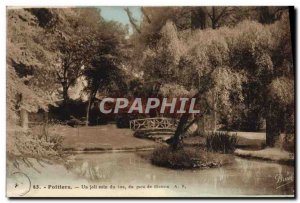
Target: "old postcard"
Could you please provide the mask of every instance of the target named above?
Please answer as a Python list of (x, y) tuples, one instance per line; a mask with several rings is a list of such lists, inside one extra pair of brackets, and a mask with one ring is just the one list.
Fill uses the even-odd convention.
[(145, 197), (194, 198), (213, 197), (250, 197), (295, 198), (295, 193), (295, 57), (294, 7), (231, 6), (145, 7), (140, 6), (64, 7), (19, 7), (7, 6), (6, 60), (7, 130), (6, 190), (7, 197), (130, 197), (134, 198)]

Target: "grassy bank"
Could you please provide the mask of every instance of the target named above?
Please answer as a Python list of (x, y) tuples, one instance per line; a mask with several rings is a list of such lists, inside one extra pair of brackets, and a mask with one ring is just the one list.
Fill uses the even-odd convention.
[[(237, 139), (236, 148), (250, 149), (254, 149), (258, 150), (263, 148), (265, 145), (265, 133), (253, 133), (253, 137), (250, 136), (251, 133), (247, 132), (237, 132)], [(206, 144), (206, 138), (202, 136), (192, 136), (184, 139), (183, 141), (186, 147), (187, 146), (203, 146), (203, 148)]]
[(67, 126), (57, 126), (54, 128), (52, 130), (63, 137), (62, 145), (64, 151), (79, 152), (87, 152), (98, 151), (102, 152), (111, 151), (136, 151), (148, 149), (153, 149), (160, 145), (152, 140), (140, 139), (133, 136), (133, 131), (130, 129), (121, 129), (117, 128), (115, 124), (108, 124), (106, 125), (101, 125), (93, 127), (90, 126), (86, 127), (82, 127), (74, 128)]
[(290, 165), (294, 165), (294, 154), (277, 148), (264, 148), (266, 149), (258, 150), (245, 150), (239, 149), (235, 150), (234, 154), (241, 157), (266, 160)]

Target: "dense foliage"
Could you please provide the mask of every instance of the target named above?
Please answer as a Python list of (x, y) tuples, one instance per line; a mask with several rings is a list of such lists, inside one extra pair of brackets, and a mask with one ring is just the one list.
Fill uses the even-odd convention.
[[(58, 151), (55, 140), (44, 138), (47, 134), (40, 136), (21, 128), (22, 116), (29, 112), (48, 111), (49, 106), (60, 106), (65, 115), (60, 119), (69, 119), (70, 89), (83, 80), (84, 89), (79, 93), (89, 98), (81, 103), (88, 102), (86, 118), (88, 124), (90, 111), (97, 96), (131, 96), (138, 97), (161, 96), (177, 97), (182, 96), (195, 97), (201, 108), (200, 114), (195, 116), (198, 126), (204, 126), (204, 117), (211, 114), (214, 119), (214, 131), (221, 124), (225, 130), (239, 130), (256, 131), (260, 129), (264, 120), (266, 121), (267, 145), (274, 146), (274, 139), (281, 133), (293, 134), (295, 111), (294, 79), (295, 69), (293, 63), (289, 16), (288, 8), (281, 7), (168, 7), (158, 8), (142, 7), (143, 18), (140, 23), (133, 18), (129, 9), (125, 9), (135, 32), (129, 36), (126, 27), (116, 22), (107, 22), (101, 16), (101, 11), (95, 8), (31, 8), (7, 10), (7, 116), (9, 144), (9, 154), (17, 157), (21, 154), (33, 157), (50, 157)], [(174, 144), (175, 146), (190, 120), (188, 115), (182, 115), (175, 135)], [(32, 151), (27, 151), (29, 143), (36, 148)]]
[(47, 112), (50, 106), (60, 106), (63, 113), (62, 119), (68, 119), (70, 115), (68, 109), (70, 88), (77, 84), (80, 79), (84, 78), (87, 86), (84, 93), (94, 98), (97, 92), (105, 91), (105, 87), (110, 85), (112, 77), (120, 82), (122, 51), (126, 33), (125, 27), (115, 22), (107, 22), (103, 20), (98, 9), (94, 8), (66, 8), (62, 9), (56, 8), (9, 8), (7, 13), (7, 98), (8, 150), (9, 158), (30, 158), (42, 159), (60, 155), (60, 151), (56, 144), (61, 144), (61, 140), (51, 132), (45, 131), (36, 134), (36, 129), (28, 129), (28, 113)]
[[(143, 37), (147, 33), (154, 33), (157, 28), (146, 30), (136, 39), (143, 40), (144, 48), (140, 68), (143, 72), (145, 81), (154, 81), (158, 84), (163, 84), (164, 92), (169, 92), (165, 90), (166, 84), (172, 85), (174, 81), (183, 87), (182, 94), (186, 91), (194, 93), (203, 110), (198, 117), (207, 114), (214, 114), (215, 123), (221, 123), (228, 129), (256, 131), (260, 129), (262, 120), (266, 118), (267, 128), (267, 144), (271, 146), (274, 144), (272, 138), (278, 136), (280, 132), (290, 131), (284, 126), (291, 126), (290, 123), (294, 123), (293, 117), (294, 95), (294, 73), (289, 22), (289, 15), (286, 9), (277, 8), (279, 13), (277, 17), (270, 15), (266, 23), (262, 18), (253, 18), (253, 21), (245, 20), (232, 24), (226, 23), (221, 26), (204, 29), (197, 29), (190, 31), (179, 29), (176, 20), (168, 18), (163, 26), (159, 30), (156, 40), (150, 43)], [(284, 118), (284, 122), (279, 122), (280, 118)], [(136, 47), (139, 52), (141, 47)], [(140, 30), (143, 31), (143, 23)]]
[(159, 148), (155, 149), (151, 157), (151, 160), (153, 164), (164, 167), (175, 169), (181, 169), (204, 168), (213, 168), (218, 167), (225, 163), (228, 160), (224, 159), (218, 159), (221, 157), (217, 157), (216, 154), (211, 153), (200, 149), (188, 149), (190, 148), (181, 149), (174, 151), (169, 147), (164, 146)]
[(238, 140), (236, 135), (229, 134), (228, 132), (211, 132), (206, 135), (206, 146), (207, 150), (212, 151), (223, 153), (233, 153), (234, 151)]

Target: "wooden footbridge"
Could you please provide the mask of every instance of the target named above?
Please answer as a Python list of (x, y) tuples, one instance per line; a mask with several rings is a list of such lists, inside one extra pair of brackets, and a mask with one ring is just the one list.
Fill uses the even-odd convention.
[(177, 126), (179, 121), (177, 119), (161, 117), (155, 117), (153, 118), (138, 119), (132, 120), (130, 122), (130, 128), (134, 131), (134, 136), (143, 138), (147, 138), (157, 140), (162, 140), (164, 141), (168, 139), (172, 136), (174, 135)]

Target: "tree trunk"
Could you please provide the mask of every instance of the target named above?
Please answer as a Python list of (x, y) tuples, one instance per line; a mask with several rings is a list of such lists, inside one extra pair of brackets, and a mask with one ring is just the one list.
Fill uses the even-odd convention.
[(89, 115), (91, 104), (91, 98), (89, 98), (89, 100), (86, 114), (86, 126), (90, 125), (89, 124)]
[(21, 126), (24, 130), (28, 130), (28, 114), (27, 110), (26, 110), (22, 108), (20, 111), (20, 122)]
[[(181, 143), (180, 142), (180, 136), (184, 133), (185, 129), (185, 125), (187, 124), (190, 114), (187, 112), (188, 113), (184, 113), (181, 117), (175, 132), (174, 136), (172, 137), (172, 141), (171, 145), (173, 150), (177, 150), (179, 147)], [(198, 98), (201, 93), (199, 90), (193, 97), (190, 98), (196, 98), (195, 100), (195, 104), (197, 104), (199, 99), (200, 98)]]
[(63, 115), (63, 119), (65, 120), (69, 119), (70, 114), (68, 105), (69, 99), (68, 91), (68, 87), (67, 85), (63, 85), (63, 109), (64, 107), (63, 112), (64, 110)]
[(90, 125), (89, 124), (89, 118), (91, 106), (93, 101), (96, 94), (97, 93), (91, 92), (89, 99), (87, 110), (86, 115), (86, 126)]
[(197, 134), (203, 136), (205, 133), (205, 119), (204, 115), (201, 116), (196, 118), (197, 120), (197, 126), (198, 126), (197, 130)]
[(193, 8), (190, 10), (191, 14), (190, 16), (191, 20), (191, 28), (194, 29), (205, 29), (206, 27), (206, 21), (207, 23), (206, 14), (207, 16), (205, 9), (206, 8), (200, 7), (196, 8)]
[(24, 129), (23, 130), (27, 131), (29, 126), (28, 125), (28, 111), (22, 107), (23, 102), (24, 104), (24, 99), (22, 94), (18, 94), (17, 101), (17, 107), (18, 105), (17, 110), (18, 108), (20, 115), (19, 122), (20, 126)]
[(186, 113), (182, 115), (179, 122), (174, 135), (173, 137), (172, 144), (172, 148), (173, 150), (177, 150), (180, 146), (181, 142), (180, 140), (180, 136), (183, 134), (185, 125), (188, 121), (189, 117), (189, 115), (190, 114)]
[(211, 18), (212, 24), (212, 29), (216, 29), (216, 18), (215, 9), (213, 6), (212, 11), (212, 20)]
[(63, 101), (64, 105), (68, 103), (69, 98), (68, 93), (68, 87), (65, 85), (63, 85)]
[[(180, 136), (184, 133), (185, 129), (185, 126), (188, 121), (190, 114), (188, 113), (186, 113), (181, 116), (181, 117), (178, 125), (175, 132), (174, 137), (173, 135), (171, 145), (173, 150), (174, 150), (178, 149), (180, 142)], [(195, 103), (196, 105), (199, 101), (199, 96), (208, 90), (207, 88), (200, 90), (192, 97), (190, 98), (195, 98)], [(209, 73), (211, 74), (214, 72), (212, 71)]]
[(270, 147), (274, 147), (276, 141), (279, 137), (280, 133), (280, 126), (279, 124), (280, 120), (276, 111), (275, 108), (274, 109), (271, 103), (270, 105), (267, 113), (266, 124), (266, 145)]
[(217, 104), (216, 99), (217, 101), (216, 95), (216, 91), (214, 91), (213, 94), (213, 126), (212, 130), (215, 132), (217, 129), (217, 111), (216, 113)]
[(91, 95), (89, 98), (89, 100), (86, 114), (86, 126), (90, 125), (89, 124), (89, 117), (91, 105), (92, 101), (91, 103), (92, 97)]

